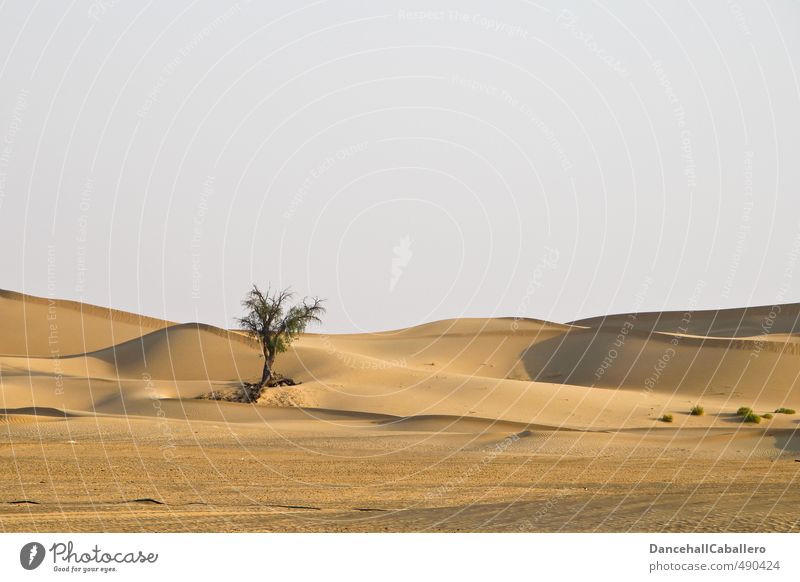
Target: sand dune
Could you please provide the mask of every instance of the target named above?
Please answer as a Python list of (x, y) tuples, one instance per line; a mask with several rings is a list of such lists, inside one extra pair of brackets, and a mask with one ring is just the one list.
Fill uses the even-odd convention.
[(655, 331), (666, 333), (712, 337), (747, 337), (774, 334), (787, 334), (800, 333), (800, 304), (781, 304), (783, 305), (713, 310), (699, 310), (687, 312), (649, 312), (633, 314), (619, 314), (590, 318), (571, 322), (572, 325), (596, 328), (619, 328), (628, 321), (639, 331)]
[[(226, 451), (243, 459), (259, 446), (284, 451), (276, 462), (287, 475), (298, 462), (322, 484), (334, 479), (329, 467), (315, 458), (394, 459), (387, 465), (356, 461), (335, 471), (366, 473), (382, 468), (401, 482), (427, 467), (457, 466), (456, 460), (479, 454), (468, 473), (490, 461), (529, 463), (530, 458), (584, 459), (581, 471), (571, 474), (577, 484), (596, 458), (605, 457), (620, 463), (666, 458), (677, 464), (683, 457), (726, 467), (732, 483), (742, 479), (742, 466), (756, 459), (790, 464), (800, 450), (797, 416), (780, 414), (758, 425), (744, 425), (734, 411), (745, 404), (761, 414), (782, 406), (800, 408), (800, 343), (795, 329), (800, 309), (797, 305), (690, 313), (624, 314), (560, 324), (528, 319), (456, 319), (372, 334), (331, 335), (305, 334), (276, 362), (278, 371), (303, 383), (295, 386), (267, 390), (256, 405), (214, 401), (199, 398), (213, 390), (229, 390), (260, 377), (261, 363), (256, 344), (246, 335), (196, 323), (179, 324), (93, 306), (0, 292), (0, 314), (8, 324), (0, 335), (0, 425), (10, 443), (49, 442), (52, 458), (62, 459), (58, 443), (73, 443), (69, 453), (90, 459), (97, 449), (74, 449), (84, 442), (107, 449), (110, 443), (134, 443), (140, 463), (174, 449), (194, 459), (191, 447)], [(431, 505), (477, 503), (473, 519), (483, 519), (493, 505), (481, 506), (478, 500), (508, 501), (515, 494), (461, 489), (462, 475), (430, 483), (448, 492), (440, 499), (418, 491)], [(159, 498), (145, 483), (115, 501)], [(426, 508), (421, 518), (410, 512), (393, 526), (407, 531), (417, 519), (434, 519)], [(313, 505), (309, 500), (282, 498), (276, 505), (288, 509)], [(329, 494), (313, 488), (306, 494), (324, 507)], [(705, 408), (704, 416), (689, 416), (690, 407), (700, 402)], [(675, 416), (672, 425), (657, 421), (664, 412)], [(781, 484), (789, 471), (770, 472)], [(615, 483), (623, 477), (612, 471), (605, 477)], [(185, 468), (191, 475), (202, 469), (196, 464)]]
[[(281, 372), (303, 382), (301, 386), (267, 392), (262, 405), (295, 405), (401, 417), (439, 415), (488, 418), (500, 421), (586, 429), (649, 426), (661, 412), (678, 412), (701, 400), (711, 413), (703, 418), (685, 418), (683, 422), (712, 424), (744, 404), (766, 411), (800, 400), (797, 387), (800, 367), (800, 345), (790, 341), (792, 328), (787, 321), (775, 319), (778, 337), (747, 339), (766, 308), (692, 313), (693, 334), (677, 335), (668, 328), (685, 314), (613, 316), (565, 325), (526, 319), (464, 319), (441, 321), (406, 329), (370, 334), (335, 335), (305, 334), (277, 362)], [(32, 403), (63, 409), (130, 415), (137, 400), (196, 398), (216, 386), (230, 386), (259, 377), (261, 362), (256, 343), (244, 335), (202, 324), (172, 324), (91, 306), (58, 302), (59, 318), (69, 313), (71, 324), (59, 328), (59, 342), (64, 346), (99, 345), (119, 337), (117, 344), (58, 358), (13, 354), (0, 357), (6, 398), (21, 406)], [(20, 351), (32, 337), (41, 342), (50, 312), (46, 300), (32, 300), (17, 294), (3, 293), (3, 311), (18, 316), (2, 341)], [(696, 337), (701, 329), (731, 337)], [(783, 306), (780, 312), (793, 321), (794, 306)]]
[(84, 358), (90, 363), (98, 363), (116, 371), (115, 376), (122, 378), (140, 378), (146, 375), (154, 379), (165, 380), (214, 380), (218, 381), (251, 379), (260, 372), (260, 366), (257, 345), (245, 336), (202, 324), (183, 324), (170, 326), (115, 346), (87, 354)]
[(604, 326), (598, 329), (573, 330), (556, 338), (538, 343), (525, 350), (523, 358), (528, 375), (533, 379), (556, 378), (565, 383), (586, 386), (633, 389), (657, 393), (684, 394), (698, 398), (731, 398), (762, 402), (767, 406), (778, 405), (786, 399), (793, 399), (800, 395), (796, 392), (800, 362), (800, 346), (790, 342), (687, 337), (633, 330), (622, 336), (618, 330)]
[(3, 331), (0, 335), (0, 355), (17, 355), (47, 357), (80, 354), (112, 346), (118, 343), (139, 337), (148, 332), (168, 326), (169, 322), (121, 311), (70, 301), (42, 298), (9, 291), (0, 290), (0, 319), (3, 323)]

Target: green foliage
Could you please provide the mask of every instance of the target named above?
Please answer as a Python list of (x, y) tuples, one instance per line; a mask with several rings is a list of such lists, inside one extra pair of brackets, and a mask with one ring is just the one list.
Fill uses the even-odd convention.
[(700, 405), (694, 405), (690, 411), (690, 415), (696, 416), (700, 416), (704, 415), (704, 407)]
[(322, 298), (304, 298), (301, 303), (289, 306), (295, 296), (289, 287), (280, 291), (270, 291), (263, 292), (255, 284), (241, 303), (246, 315), (236, 320), (242, 330), (246, 331), (258, 340), (265, 361), (261, 384), (262, 386), (273, 377), (271, 367), (276, 355), (286, 351), (294, 339), (311, 323), (321, 323), (321, 318), (325, 311)]
[(737, 410), (736, 414), (739, 416), (743, 416), (743, 417), (754, 413), (753, 409), (749, 407), (741, 407)]
[(256, 284), (243, 300), (242, 305), (245, 310), (245, 316), (236, 320), (242, 329), (249, 332), (264, 343), (269, 352), (275, 354), (284, 352), (298, 335), (304, 331), (309, 323), (321, 323), (321, 316), (326, 312), (322, 304), (323, 300), (306, 298), (299, 304), (289, 307), (288, 303), (294, 298), (294, 293), (288, 288), (281, 291), (272, 292), (268, 289), (266, 293), (261, 292)]
[(746, 423), (750, 423), (759, 424), (761, 421), (761, 416), (757, 415), (752, 411), (742, 416), (742, 421)]
[(773, 418), (773, 414), (769, 413), (767, 413), (760, 416), (764, 419), (768, 419), (768, 420)]
[(658, 419), (661, 421), (667, 423), (672, 423), (674, 419), (672, 414), (664, 414)]
[(795, 410), (790, 408), (781, 407), (777, 409), (774, 412), (778, 414), (795, 414), (796, 412)]

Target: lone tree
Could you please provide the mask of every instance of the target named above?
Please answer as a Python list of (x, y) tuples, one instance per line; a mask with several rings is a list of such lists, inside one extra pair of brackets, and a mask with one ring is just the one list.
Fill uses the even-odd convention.
[(322, 304), (324, 300), (317, 298), (304, 298), (301, 303), (289, 306), (295, 296), (290, 288), (272, 292), (268, 287), (265, 294), (255, 284), (241, 303), (247, 315), (237, 319), (240, 328), (252, 334), (259, 342), (264, 362), (261, 380), (258, 386), (261, 390), (268, 386), (274, 377), (273, 367), (276, 355), (285, 351), (296, 337), (303, 332), (309, 323), (320, 323), (325, 310)]

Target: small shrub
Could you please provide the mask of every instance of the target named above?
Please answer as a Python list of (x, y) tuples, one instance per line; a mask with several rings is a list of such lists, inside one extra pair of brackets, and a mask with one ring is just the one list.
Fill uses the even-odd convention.
[(196, 398), (201, 399), (205, 399), (221, 401), (245, 403), (253, 403), (257, 402), (265, 388), (258, 384), (244, 383), (239, 386), (217, 389), (201, 395)]
[(659, 420), (666, 423), (672, 423), (673, 421), (673, 415), (671, 414), (665, 414), (661, 416)]
[(736, 415), (744, 417), (751, 414), (754, 414), (754, 411), (749, 407), (741, 407), (737, 410)]
[(795, 414), (796, 412), (795, 410), (790, 408), (781, 407), (777, 409), (774, 412), (778, 414)]
[(773, 418), (773, 414), (769, 413), (767, 413), (760, 416), (764, 419), (768, 419), (768, 420)]
[(759, 424), (761, 421), (761, 417), (753, 412), (752, 411), (742, 416), (742, 421), (746, 423), (750, 423)]
[(690, 411), (690, 415), (696, 416), (700, 416), (704, 415), (704, 407), (700, 405), (695, 405)]

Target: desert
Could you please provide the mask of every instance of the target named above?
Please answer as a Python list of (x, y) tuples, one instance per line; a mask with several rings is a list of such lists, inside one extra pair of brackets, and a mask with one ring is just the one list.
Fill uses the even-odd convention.
[(800, 304), (722, 310), (621, 314), (562, 323), (516, 318), (461, 318), (390, 331), (335, 335), (304, 333), (276, 360), (276, 369), (299, 384), (268, 388), (252, 403), (209, 398), (259, 378), (262, 362), (257, 342), (245, 332), (198, 323), (178, 323), (92, 305), (4, 291), (0, 293), (0, 521), (1, 531), (218, 532), (294, 531), (688, 532), (797, 531), (799, 527), (800, 423), (792, 410), (800, 405)]

